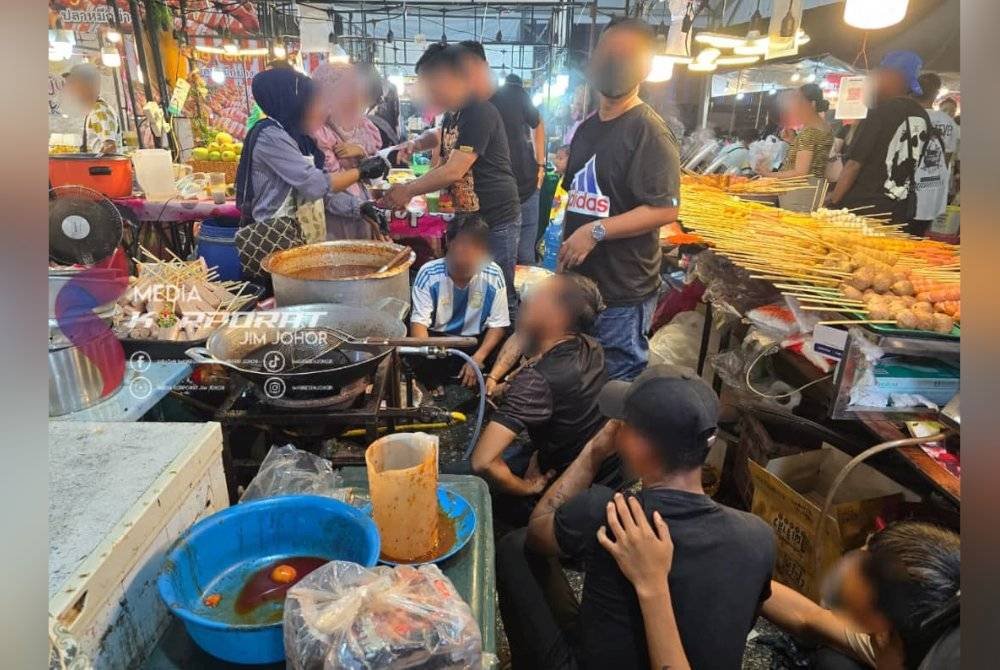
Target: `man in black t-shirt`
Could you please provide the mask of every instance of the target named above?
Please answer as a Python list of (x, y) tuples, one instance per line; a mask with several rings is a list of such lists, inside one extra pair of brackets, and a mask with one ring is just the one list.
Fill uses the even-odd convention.
[[(493, 490), (493, 508), (497, 517), (514, 526), (523, 527), (536, 501), (550, 480), (565, 470), (605, 422), (597, 403), (598, 394), (606, 382), (605, 363), (600, 345), (592, 338), (584, 334), (603, 307), (596, 284), (584, 277), (570, 273), (551, 277), (534, 287), (521, 309), (515, 333), (502, 348), (490, 377), (494, 383), (502, 368), (506, 380), (501, 391), (489, 386), (497, 405), (475, 447), (471, 457), (472, 470), (489, 481)], [(599, 482), (614, 488), (621, 484), (619, 459), (612, 455), (601, 467), (596, 477)], [(507, 450), (521, 432), (526, 432), (530, 443), (523, 449)], [(512, 374), (506, 375), (523, 353), (527, 360)]]
[(898, 51), (887, 54), (874, 74), (875, 105), (861, 122), (844, 156), (845, 163), (829, 202), (833, 207), (864, 208), (861, 213), (866, 216), (887, 213), (897, 222), (908, 222), (915, 218), (915, 200), (912, 211), (908, 211), (907, 202), (912, 190), (915, 195), (915, 171), (930, 135), (931, 124), (927, 112), (909, 95), (922, 93), (918, 78), (923, 62), (915, 53)]
[(504, 123), (510, 154), (512, 168), (517, 183), (521, 212), (521, 225), (518, 235), (517, 262), (521, 264), (534, 264), (536, 259), (535, 245), (539, 220), (538, 190), (544, 175), (545, 149), (545, 128), (540, 116), (516, 75), (508, 75), (504, 85), (498, 89), (495, 78), (481, 43), (469, 39), (458, 44), (463, 50), (462, 62), (464, 71), (478, 99), (489, 100), (499, 111)]
[[(649, 519), (656, 510), (667, 523), (674, 548), (668, 579), (678, 630), (691, 668), (740, 669), (746, 639), (762, 603), (768, 598), (776, 548), (771, 528), (757, 516), (720, 505), (704, 494), (701, 486), (702, 466), (717, 428), (718, 400), (711, 388), (692, 372), (664, 365), (648, 368), (632, 383), (611, 380), (600, 392), (599, 402), (602, 413), (613, 418), (586, 446), (570, 467), (550, 486), (533, 511), (527, 531), (508, 534), (497, 546), (497, 569), (499, 601), (514, 668), (584, 668), (624, 670), (644, 670), (650, 666), (638, 596), (612, 556), (597, 543), (597, 532), (605, 522), (614, 491), (592, 483), (599, 464), (615, 452), (621, 456), (626, 470), (638, 476), (644, 485), (636, 496)], [(582, 599), (577, 607), (555, 556), (585, 564), (586, 571)]]
[(680, 189), (680, 166), (676, 139), (662, 118), (638, 97), (639, 85), (650, 72), (654, 40), (650, 26), (637, 19), (615, 20), (603, 31), (590, 62), (588, 77), (599, 94), (599, 110), (581, 123), (574, 134), (563, 186), (569, 191), (564, 222), (564, 241), (559, 254), (559, 269), (573, 269), (595, 280), (608, 307), (596, 323), (594, 334), (604, 347), (609, 375), (612, 379), (633, 379), (648, 363), (648, 333), (661, 281), (659, 228), (677, 219)]
[(520, 216), (517, 186), (512, 169), (503, 120), (494, 105), (477, 98), (461, 67), (462, 47), (431, 44), (417, 62), (416, 70), (420, 83), (434, 106), (447, 110), (441, 126), (401, 145), (398, 160), (408, 160), (414, 152), (439, 148), (441, 163), (424, 175), (408, 183), (394, 185), (387, 192), (382, 204), (396, 208), (404, 208), (412, 197), (442, 189), (448, 189), (457, 212), (478, 212), (490, 228), (489, 245), (491, 255), (503, 272), (507, 287), (508, 305), (512, 320), (516, 311), (517, 296), (513, 286)]

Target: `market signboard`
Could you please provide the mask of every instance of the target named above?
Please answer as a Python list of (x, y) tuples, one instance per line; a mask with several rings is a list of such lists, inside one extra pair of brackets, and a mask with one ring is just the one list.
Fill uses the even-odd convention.
[[(260, 33), (260, 24), (253, 0), (234, 0), (219, 4), (210, 0), (188, 0), (185, 6), (187, 11), (185, 24), (187, 33), (200, 36), (221, 36), (227, 31), (234, 37), (254, 35)], [(106, 0), (50, 0), (50, 25), (57, 17), (61, 22), (63, 28), (81, 33), (95, 33), (112, 23), (111, 11)], [(128, 33), (132, 31), (128, 0), (115, 0), (121, 30)], [(174, 11), (173, 24), (177, 30), (183, 25), (180, 17)]]

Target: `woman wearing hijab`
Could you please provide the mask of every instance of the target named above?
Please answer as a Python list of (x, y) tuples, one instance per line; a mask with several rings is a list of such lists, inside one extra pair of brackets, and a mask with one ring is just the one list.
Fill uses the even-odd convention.
[[(381, 139), (377, 128), (363, 116), (363, 88), (354, 66), (346, 64), (322, 63), (311, 75), (316, 84), (321, 102), (323, 120), (311, 133), (324, 158), (326, 169), (331, 175), (352, 172), (365, 157), (375, 154), (381, 147)], [(327, 239), (377, 239), (382, 237), (378, 224), (379, 217), (362, 183), (354, 183), (343, 191), (329, 194), (325, 197)]]
[(389, 167), (384, 161), (376, 157), (362, 161), (349, 169), (326, 173), (326, 156), (309, 134), (322, 123), (321, 110), (313, 82), (306, 76), (291, 69), (278, 68), (256, 74), (251, 85), (254, 98), (266, 116), (255, 124), (246, 138), (237, 171), (236, 186), (237, 204), (242, 212), (245, 225), (267, 223), (291, 217), (297, 220), (307, 243), (325, 239), (325, 223), (322, 211), (322, 201), (330, 193), (343, 191), (363, 179), (372, 179), (385, 176)]

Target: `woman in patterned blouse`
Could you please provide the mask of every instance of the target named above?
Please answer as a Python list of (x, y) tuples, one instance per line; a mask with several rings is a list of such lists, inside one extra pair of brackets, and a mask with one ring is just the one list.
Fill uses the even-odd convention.
[(757, 172), (767, 177), (784, 178), (810, 176), (820, 179), (824, 178), (834, 138), (833, 132), (822, 115), (829, 109), (829, 102), (824, 99), (822, 89), (814, 84), (807, 84), (789, 93), (786, 103), (789, 116), (792, 123), (801, 127), (790, 148), (781, 170), (772, 173), (763, 166), (757, 165)]

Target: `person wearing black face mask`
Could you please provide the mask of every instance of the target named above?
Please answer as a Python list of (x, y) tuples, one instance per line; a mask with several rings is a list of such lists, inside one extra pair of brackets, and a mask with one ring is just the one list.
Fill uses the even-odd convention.
[(599, 94), (599, 110), (582, 123), (573, 136), (564, 182), (568, 194), (564, 239), (559, 256), (559, 271), (573, 269), (596, 282), (608, 307), (596, 321), (593, 333), (604, 348), (609, 378), (631, 380), (643, 371), (648, 360), (648, 333), (660, 283), (659, 271), (661, 256), (657, 230), (678, 218), (680, 165), (676, 138), (661, 117), (639, 98), (639, 86), (649, 73), (655, 40), (650, 26), (636, 18), (616, 18), (609, 23), (598, 41), (589, 68), (589, 82)]

